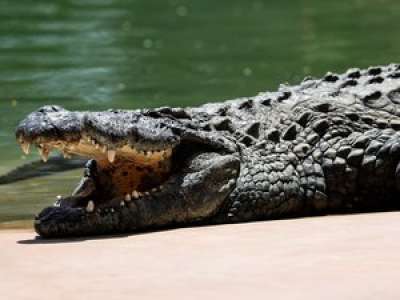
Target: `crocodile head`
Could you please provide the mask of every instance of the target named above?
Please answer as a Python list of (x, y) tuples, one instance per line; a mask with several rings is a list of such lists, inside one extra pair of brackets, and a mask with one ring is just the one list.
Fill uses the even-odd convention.
[(134, 111), (112, 110), (101, 112), (72, 112), (57, 106), (45, 106), (27, 116), (17, 127), (16, 136), (24, 152), (28, 152), (31, 145), (36, 146), (44, 161), (52, 150), (58, 150), (66, 156), (75, 155), (87, 157), (88, 161), (82, 179), (70, 196), (58, 198), (54, 205), (43, 209), (35, 219), (35, 230), (44, 237), (72, 236), (124, 232), (151, 226), (174, 224), (180, 222), (191, 222), (209, 217), (234, 188), (239, 166), (235, 143), (223, 135), (214, 133), (198, 128), (184, 109), (163, 108), (155, 110), (138, 110)]

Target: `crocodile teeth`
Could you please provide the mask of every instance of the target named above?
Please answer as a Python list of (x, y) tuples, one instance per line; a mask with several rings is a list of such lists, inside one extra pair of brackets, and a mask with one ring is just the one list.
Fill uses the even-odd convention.
[(47, 162), (49, 154), (49, 150), (47, 148), (43, 147), (39, 147), (38, 150), (39, 153), (43, 162)]
[(162, 154), (162, 155), (164, 159), (170, 156), (171, 156), (172, 152), (172, 149), (168, 148), (169, 149), (164, 150)]
[(139, 198), (139, 194), (135, 189), (132, 193), (132, 197), (136, 199)]
[(120, 204), (121, 207), (125, 206), (125, 202), (123, 201), (121, 201)]
[(107, 152), (107, 147), (108, 146), (104, 145), (101, 150), (104, 154), (105, 153)]
[(114, 150), (108, 150), (107, 155), (109, 162), (112, 163), (114, 162), (116, 154), (116, 151)]
[(22, 142), (20, 145), (22, 150), (24, 154), (28, 155), (30, 152), (30, 143), (28, 143)]
[(86, 210), (89, 214), (90, 213), (94, 211), (95, 207), (95, 205), (93, 201), (91, 200), (90, 200), (87, 205)]
[(125, 202), (126, 201), (128, 202), (132, 200), (131, 195), (130, 194), (126, 194), (125, 198)]
[(69, 153), (65, 152), (63, 152), (63, 157), (66, 159), (70, 159), (71, 157), (71, 155)]

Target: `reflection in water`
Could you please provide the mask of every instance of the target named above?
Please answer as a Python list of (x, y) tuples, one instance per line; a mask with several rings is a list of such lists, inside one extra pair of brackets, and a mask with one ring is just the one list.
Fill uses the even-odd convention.
[[(339, 71), (354, 65), (363, 66), (399, 60), (400, 41), (396, 37), (399, 31), (400, 4), (397, 0), (329, 2), (316, 0), (302, 1), (255, 1), (223, 0), (219, 1), (171, 0), (167, 1), (147, 0), (128, 1), (120, 0), (48, 0), (22, 1), (0, 0), (0, 151), (1, 157), (0, 174), (27, 161), (37, 159), (37, 154), (22, 157), (14, 142), (13, 131), (18, 121), (27, 113), (45, 104), (58, 104), (70, 109), (100, 110), (112, 107), (125, 108), (150, 107), (165, 105), (194, 105), (210, 100), (231, 98), (255, 94), (260, 91), (274, 88), (281, 82), (297, 82), (307, 75), (320, 75), (326, 70)], [(41, 207), (53, 201), (54, 195), (69, 193), (80, 172), (74, 171), (53, 176), (34, 179), (0, 187), (0, 221), (28, 219)]]

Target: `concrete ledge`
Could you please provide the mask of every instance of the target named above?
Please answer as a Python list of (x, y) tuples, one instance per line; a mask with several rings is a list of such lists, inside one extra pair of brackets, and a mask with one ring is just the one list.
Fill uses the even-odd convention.
[(188, 228), (144, 234), (91, 239), (43, 241), (34, 239), (35, 234), (29, 231), (9, 230), (0, 231), (0, 299), (7, 299), (155, 299), (352, 299), (400, 299), (400, 212), (321, 217), (206, 227)]

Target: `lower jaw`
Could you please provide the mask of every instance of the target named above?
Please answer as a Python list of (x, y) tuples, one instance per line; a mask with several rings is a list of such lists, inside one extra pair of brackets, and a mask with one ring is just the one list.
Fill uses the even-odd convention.
[[(35, 231), (41, 236), (47, 238), (59, 238), (66, 237), (111, 234), (114, 234), (132, 231), (141, 227), (138, 222), (136, 205), (133, 203), (117, 210), (111, 208), (97, 211), (89, 214), (83, 208), (70, 208), (74, 211), (74, 219), (61, 222), (50, 220), (43, 220), (40, 217), (35, 220), (34, 225)], [(57, 210), (57, 207), (51, 207), (47, 209)]]

